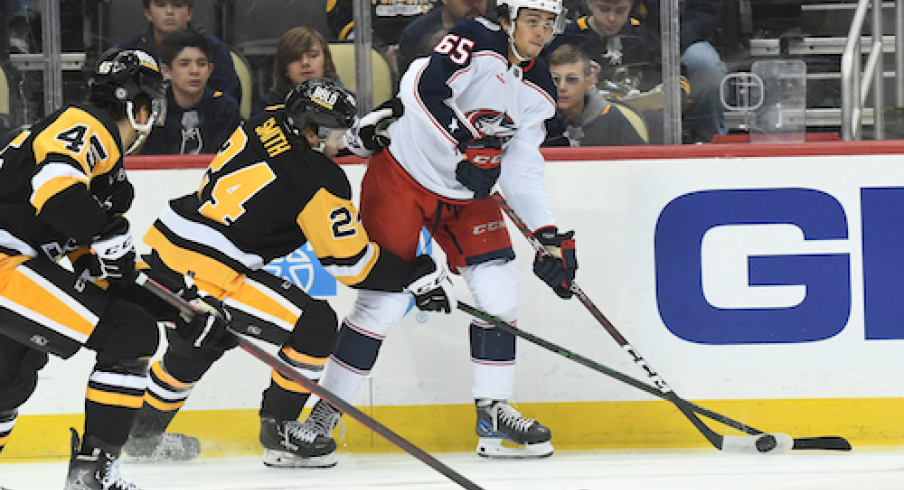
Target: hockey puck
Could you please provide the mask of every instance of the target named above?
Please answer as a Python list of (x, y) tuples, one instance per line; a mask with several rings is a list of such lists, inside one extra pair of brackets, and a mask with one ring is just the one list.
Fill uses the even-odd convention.
[(762, 453), (769, 452), (777, 447), (777, 442), (776, 438), (772, 435), (767, 434), (757, 439), (755, 443), (755, 446), (758, 451)]

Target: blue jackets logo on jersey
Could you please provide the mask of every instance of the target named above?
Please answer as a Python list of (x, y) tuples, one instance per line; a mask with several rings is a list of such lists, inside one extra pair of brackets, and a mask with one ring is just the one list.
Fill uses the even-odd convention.
[(501, 139), (504, 145), (515, 133), (518, 127), (508, 114), (488, 109), (480, 109), (467, 113), (468, 122), (481, 133), (478, 138), (489, 136), (493, 136)]

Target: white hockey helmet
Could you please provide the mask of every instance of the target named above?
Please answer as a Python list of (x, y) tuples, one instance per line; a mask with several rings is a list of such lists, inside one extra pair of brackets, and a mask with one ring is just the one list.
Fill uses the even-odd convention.
[(564, 8), (562, 0), (497, 0), (497, 6), (502, 6), (504, 5), (508, 7), (509, 18), (513, 23), (518, 16), (520, 9), (525, 8), (538, 10), (552, 13), (556, 15), (555, 24), (553, 34), (561, 34), (564, 30), (566, 19), (566, 9)]

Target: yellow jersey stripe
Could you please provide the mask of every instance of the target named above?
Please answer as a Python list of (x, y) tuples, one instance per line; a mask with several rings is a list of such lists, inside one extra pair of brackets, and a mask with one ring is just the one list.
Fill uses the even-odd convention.
[(130, 395), (119, 393), (112, 393), (92, 388), (88, 388), (86, 395), (86, 400), (105, 405), (123, 407), (137, 409), (141, 407), (144, 401), (143, 395)]

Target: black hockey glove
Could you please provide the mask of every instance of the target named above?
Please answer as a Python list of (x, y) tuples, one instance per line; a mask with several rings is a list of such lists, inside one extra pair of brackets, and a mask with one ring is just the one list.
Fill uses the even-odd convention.
[(191, 304), (196, 313), (190, 317), (180, 315), (176, 322), (176, 330), (179, 336), (196, 348), (213, 348), (227, 350), (236, 346), (238, 342), (236, 337), (228, 330), (231, 320), (231, 316), (220, 301), (197, 288), (189, 279), (188, 287), (182, 291), (180, 295)]
[(425, 254), (417, 257), (410, 280), (405, 290), (412, 293), (415, 297), (415, 303), (418, 308), (424, 311), (441, 311), (448, 313), (457, 308), (457, 300), (454, 294), (454, 288), (444, 266), (436, 262), (432, 256)]
[(91, 253), (82, 254), (73, 264), (74, 271), (83, 279), (90, 280), (102, 279), (108, 281), (112, 289), (124, 289), (133, 284), (137, 274), (135, 267), (136, 256), (132, 237), (129, 231), (129, 222), (124, 218), (118, 215), (109, 222), (91, 244)]
[(534, 235), (550, 254), (537, 253), (533, 266), (534, 273), (541, 279), (553, 288), (554, 292), (562, 298), (567, 299), (572, 297), (573, 293), (571, 289), (578, 266), (576, 259), (575, 248), (574, 231), (570, 231), (560, 234), (554, 225), (537, 230)]
[(351, 153), (365, 158), (378, 152), (390, 144), (390, 139), (387, 130), (388, 126), (402, 116), (404, 112), (404, 108), (400, 99), (394, 97), (379, 106), (359, 120), (353, 127), (346, 131), (344, 136), (346, 147)]
[(109, 217), (125, 213), (129, 210), (134, 199), (134, 187), (126, 178), (124, 170), (120, 168), (117, 172), (108, 174), (101, 179), (96, 179), (92, 181), (91, 192), (100, 207), (104, 209)]
[(487, 198), (501, 173), (502, 139), (492, 136), (488, 136), (483, 138), (470, 141), (459, 146), (465, 158), (457, 164), (456, 171), (456, 179), (466, 187), (474, 192), (474, 199), (478, 200)]

